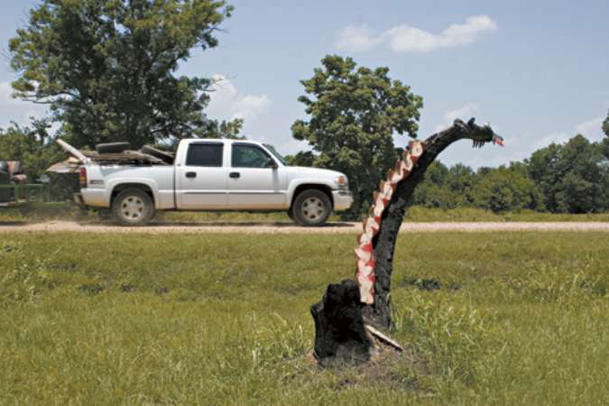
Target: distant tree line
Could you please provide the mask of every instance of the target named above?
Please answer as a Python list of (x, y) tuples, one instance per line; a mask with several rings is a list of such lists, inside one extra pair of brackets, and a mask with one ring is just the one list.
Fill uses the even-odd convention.
[(461, 207), (472, 207), (490, 210), (494, 212), (519, 211), (525, 209), (542, 212), (563, 213), (587, 213), (604, 212), (609, 210), (609, 138), (605, 138), (602, 142), (591, 142), (582, 135), (576, 135), (564, 144), (552, 144), (536, 151), (526, 160), (495, 168), (482, 167), (475, 171), (461, 163), (449, 168), (438, 161), (429, 170), (425, 180), (415, 192), (413, 204), (433, 208), (449, 209)]

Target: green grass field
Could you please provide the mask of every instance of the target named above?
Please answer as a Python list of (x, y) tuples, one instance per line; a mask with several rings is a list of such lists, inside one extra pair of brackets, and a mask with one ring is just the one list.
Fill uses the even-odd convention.
[[(319, 371), (310, 361), (314, 329), (308, 307), (321, 298), (327, 284), (352, 276), (354, 236), (350, 235), (198, 235), (36, 234), (0, 235), (0, 405), (58, 404), (235, 405), (258, 404), (305, 405), (356, 404), (605, 405), (609, 398), (609, 294), (609, 235), (600, 233), (519, 233), (490, 233), (402, 234), (398, 245), (393, 283), (394, 337), (409, 348), (408, 354), (369, 367)], [(421, 289), (439, 284), (440, 289)]]

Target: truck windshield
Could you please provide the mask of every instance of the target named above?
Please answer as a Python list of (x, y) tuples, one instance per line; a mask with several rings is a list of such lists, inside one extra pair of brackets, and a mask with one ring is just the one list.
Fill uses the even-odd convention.
[(269, 144), (262, 144), (282, 163), (282, 164), (287, 166), (287, 164), (285, 161), (285, 160), (281, 154), (279, 154), (273, 146)]

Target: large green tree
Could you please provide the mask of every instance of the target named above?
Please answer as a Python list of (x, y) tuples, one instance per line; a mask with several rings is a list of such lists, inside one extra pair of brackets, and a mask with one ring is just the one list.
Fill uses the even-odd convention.
[(605, 134), (609, 137), (609, 113), (608, 111), (608, 115), (603, 124), (603, 130)]
[(43, 0), (30, 11), (28, 23), (9, 42), (12, 69), (20, 75), (12, 84), (15, 96), (37, 103), (49, 104), (55, 120), (62, 123), (64, 132), (70, 135), (71, 141), (80, 146), (110, 141), (127, 140), (137, 147), (144, 143), (151, 143), (170, 137), (181, 138), (202, 135), (209, 126), (202, 113), (209, 100), (205, 90), (213, 83), (209, 78), (177, 76), (179, 63), (188, 59), (192, 50), (213, 48), (219, 44), (215, 34), (223, 20), (231, 15), (233, 9), (222, 0)]
[(563, 145), (552, 144), (533, 153), (530, 159), (526, 160), (530, 176), (535, 182), (544, 196), (546, 207), (553, 212), (585, 213), (602, 211), (609, 208), (607, 201), (609, 197), (608, 183), (609, 177), (609, 169), (606, 164), (607, 159), (603, 154), (603, 144), (590, 142), (583, 135), (577, 135)]
[(490, 210), (494, 212), (518, 211), (524, 209), (543, 211), (543, 197), (533, 180), (528, 175), (526, 166), (521, 163), (512, 163), (509, 167), (501, 166), (499, 168), (493, 169), (480, 176), (479, 180), (471, 192), (475, 207)]
[(329, 55), (321, 60), (322, 68), (315, 68), (313, 77), (302, 81), (306, 95), (299, 96), (298, 100), (304, 104), (306, 113), (311, 117), (307, 120), (298, 120), (291, 126), (294, 139), (308, 141), (315, 152), (315, 166), (338, 170), (348, 175), (355, 202), (347, 216), (357, 216), (368, 207), (372, 199), (372, 191), (378, 188), (379, 181), (396, 159), (393, 137), (394, 133), (405, 134), (415, 137), (418, 129), (419, 110), (422, 106), (422, 98), (412, 93), (409, 87), (398, 80), (393, 80), (388, 76), (389, 70), (386, 66), (373, 69), (357, 66), (353, 59)]

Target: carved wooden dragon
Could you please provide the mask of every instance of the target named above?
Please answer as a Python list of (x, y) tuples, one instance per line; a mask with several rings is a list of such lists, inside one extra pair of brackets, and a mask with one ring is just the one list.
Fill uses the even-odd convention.
[(444, 149), (454, 142), (463, 139), (472, 139), (474, 148), (479, 148), (489, 142), (503, 146), (503, 138), (493, 132), (489, 125), (477, 126), (473, 118), (466, 123), (457, 119), (450, 128), (431, 136), (425, 141), (411, 141), (402, 159), (397, 160), (394, 168), (390, 169), (385, 180), (381, 182), (379, 191), (375, 193), (374, 204), (371, 208), (368, 216), (363, 223), (363, 232), (358, 238), (359, 245), (355, 251), (357, 259), (356, 279), (360, 288), (361, 302), (374, 307), (372, 316), (382, 327), (389, 327), (390, 322), (389, 303), (390, 299), (389, 294), (394, 250), (399, 230), (409, 199), (429, 166)]
[[(429, 166), (443, 150), (456, 141), (463, 139), (472, 139), (474, 147), (481, 147), (487, 143), (503, 145), (503, 138), (493, 132), (489, 125), (477, 126), (473, 118), (466, 123), (456, 119), (451, 127), (431, 136), (424, 141), (412, 141), (404, 154), (389, 171), (385, 180), (381, 182), (379, 190), (374, 196), (374, 203), (363, 223), (363, 232), (358, 238), (358, 247), (354, 250), (357, 259), (356, 272), (356, 282), (347, 279), (340, 284), (330, 285), (322, 301), (312, 306), (311, 310), (316, 326), (315, 354), (319, 361), (337, 358), (349, 358), (343, 354), (357, 355), (358, 360), (366, 359), (371, 342), (366, 333), (364, 318), (380, 327), (389, 328), (391, 322), (390, 313), (390, 290), (395, 246), (406, 208), (413, 193)], [(364, 306), (357, 306), (358, 299)]]

